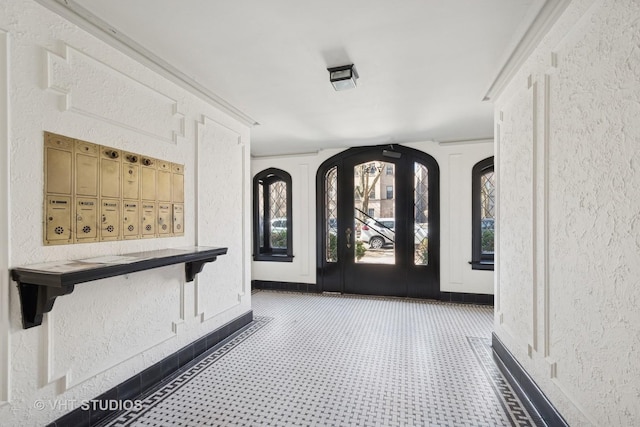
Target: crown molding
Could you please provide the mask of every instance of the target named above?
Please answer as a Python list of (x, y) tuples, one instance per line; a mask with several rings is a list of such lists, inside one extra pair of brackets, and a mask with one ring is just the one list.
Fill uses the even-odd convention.
[(489, 143), (494, 143), (494, 136), (488, 136), (484, 137), (476, 138), (466, 139), (446, 140), (438, 141), (438, 145), (442, 146), (449, 145), (464, 145), (468, 144)]
[(117, 30), (72, 0), (34, 0), (38, 3), (67, 20), (149, 68), (186, 90), (220, 109), (246, 125), (251, 126), (260, 125), (257, 121), (191, 78), (132, 39)]
[(491, 84), (482, 101), (493, 101), (502, 91), (520, 68), (563, 13), (572, 0), (547, 0), (541, 8), (531, 24), (513, 50)]

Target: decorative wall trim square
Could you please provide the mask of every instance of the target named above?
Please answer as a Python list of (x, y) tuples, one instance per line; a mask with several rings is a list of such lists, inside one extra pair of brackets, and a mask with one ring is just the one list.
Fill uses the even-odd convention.
[[(204, 271), (195, 279), (195, 314), (203, 323), (236, 308), (242, 304), (247, 280), (247, 241), (246, 194), (248, 187), (246, 180), (248, 164), (248, 148), (243, 142), (239, 132), (203, 114), (201, 120), (196, 122), (196, 159), (210, 159), (208, 164), (198, 163), (196, 167), (196, 190), (197, 198), (195, 207), (196, 215), (196, 242), (200, 245), (212, 244), (221, 239), (243, 241), (240, 248), (230, 248), (227, 260), (234, 265), (224, 271), (224, 281), (234, 289), (225, 289), (224, 293), (217, 292), (214, 298), (211, 294), (211, 281), (220, 281), (221, 273), (216, 274), (212, 271)], [(230, 187), (237, 188), (241, 186), (242, 192), (231, 193), (218, 190)], [(242, 170), (237, 170), (237, 164), (242, 164)], [(226, 224), (221, 231), (220, 224)], [(220, 159), (220, 163), (210, 164)], [(236, 275), (231, 272), (242, 272)]]
[[(45, 87), (62, 95), (62, 101), (60, 107), (63, 111), (71, 111), (158, 139), (172, 143), (177, 143), (178, 139), (185, 136), (184, 116), (177, 101), (92, 57), (81, 52), (64, 43), (64, 52), (62, 56), (46, 50), (46, 82)], [(104, 91), (103, 96), (96, 97), (93, 89), (98, 83), (111, 90)], [(126, 96), (127, 102), (122, 102), (122, 96)], [(104, 94), (113, 94), (110, 98)]]

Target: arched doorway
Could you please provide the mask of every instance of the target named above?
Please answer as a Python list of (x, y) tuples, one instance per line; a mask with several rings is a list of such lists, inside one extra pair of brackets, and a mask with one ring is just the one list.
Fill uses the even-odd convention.
[(439, 168), (434, 158), (423, 152), (406, 147), (385, 145), (353, 148), (340, 153), (324, 162), (318, 170), (316, 182), (317, 190), (317, 283), (322, 291), (356, 294), (381, 295), (424, 298), (439, 298)]

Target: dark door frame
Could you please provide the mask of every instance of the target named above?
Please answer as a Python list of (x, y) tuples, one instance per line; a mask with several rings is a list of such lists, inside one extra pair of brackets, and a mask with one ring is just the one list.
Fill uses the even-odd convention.
[[(409, 184), (409, 179), (413, 182), (413, 163), (418, 162), (423, 164), (428, 168), (429, 238), (429, 259), (428, 266), (409, 266), (403, 270), (400, 280), (406, 281), (406, 294), (397, 296), (440, 299), (440, 216), (439, 193), (439, 167), (437, 161), (427, 153), (412, 148), (396, 145), (382, 145), (350, 148), (329, 158), (319, 166), (316, 176), (316, 282), (319, 291), (345, 292), (345, 261), (339, 257), (340, 262), (328, 263), (325, 258), (326, 245), (325, 226), (325, 175), (333, 166), (337, 167), (337, 178), (339, 185), (352, 185), (352, 179), (345, 175), (353, 172), (345, 170), (345, 163), (351, 164), (350, 158), (364, 159), (368, 154), (373, 159), (396, 163), (396, 179), (405, 179), (404, 187), (406, 191), (414, 186)], [(337, 231), (338, 247), (344, 246), (346, 242), (345, 233), (347, 225), (339, 222)], [(399, 203), (408, 203), (399, 211), (410, 212), (413, 216), (413, 195), (406, 194)], [(345, 206), (345, 191), (338, 190), (338, 217), (345, 217), (340, 212), (340, 205)]]

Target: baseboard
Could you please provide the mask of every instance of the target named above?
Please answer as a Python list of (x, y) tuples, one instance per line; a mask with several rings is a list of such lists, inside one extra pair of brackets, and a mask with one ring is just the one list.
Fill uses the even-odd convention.
[(494, 295), (490, 294), (461, 293), (454, 292), (440, 292), (440, 300), (447, 302), (464, 303), (484, 305), (494, 305)]
[[(315, 284), (288, 282), (274, 281), (252, 280), (252, 289), (259, 290), (277, 290), (295, 292), (319, 293), (319, 287)], [(459, 303), (464, 303), (484, 305), (494, 305), (494, 296), (489, 294), (460, 293), (452, 292), (440, 292), (440, 301)]]
[(499, 368), (525, 406), (525, 402), (528, 402), (548, 426), (569, 427), (564, 419), (521, 365), (499, 339), (494, 332), (492, 335), (492, 345), (494, 358)]
[(180, 372), (185, 366), (253, 321), (253, 311), (250, 310), (179, 350), (136, 375), (88, 402), (88, 409), (80, 407), (66, 414), (46, 427), (90, 427), (100, 422), (113, 413), (117, 412), (125, 403), (118, 404), (125, 401), (129, 403), (153, 388), (162, 381)]
[(252, 289), (265, 290), (279, 290), (295, 292), (315, 293), (319, 293), (318, 286), (314, 284), (292, 282), (270, 281), (256, 280), (252, 280), (251, 285)]

